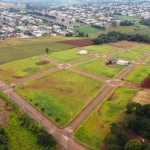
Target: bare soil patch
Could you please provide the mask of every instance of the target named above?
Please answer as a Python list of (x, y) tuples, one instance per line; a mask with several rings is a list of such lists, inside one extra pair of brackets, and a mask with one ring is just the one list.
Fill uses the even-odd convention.
[(117, 42), (109, 44), (109, 45), (120, 48), (129, 48), (137, 45), (137, 43), (133, 42), (124, 41), (121, 41)]
[(108, 101), (112, 101), (114, 94), (113, 92), (111, 95), (107, 100)]
[(9, 112), (6, 108), (5, 106), (6, 102), (1, 99), (0, 100), (0, 128), (4, 127), (9, 121)]
[(142, 83), (141, 87), (144, 88), (150, 89), (150, 76)]
[(92, 45), (94, 44), (91, 39), (85, 39), (81, 40), (76, 40), (62, 41), (58, 42), (60, 43), (72, 45), (78, 47), (80, 47)]
[(12, 76), (12, 77), (17, 79), (24, 78), (22, 76)]
[(141, 91), (140, 91), (133, 97), (132, 101), (135, 102), (139, 103), (143, 105), (146, 104), (150, 104), (150, 90), (146, 89), (145, 89)]
[(50, 63), (47, 61), (40, 61), (42, 62), (38, 62), (35, 64), (40, 65), (44, 65)]

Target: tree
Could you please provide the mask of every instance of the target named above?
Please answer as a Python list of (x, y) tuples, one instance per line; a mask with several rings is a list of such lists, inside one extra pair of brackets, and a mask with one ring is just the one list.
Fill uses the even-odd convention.
[(142, 150), (142, 143), (139, 141), (135, 140), (131, 140), (127, 142), (124, 148), (126, 149), (124, 150)]
[(49, 49), (47, 47), (45, 50), (47, 54), (49, 53)]
[(110, 24), (112, 24), (112, 27), (117, 27), (117, 23), (114, 21)]

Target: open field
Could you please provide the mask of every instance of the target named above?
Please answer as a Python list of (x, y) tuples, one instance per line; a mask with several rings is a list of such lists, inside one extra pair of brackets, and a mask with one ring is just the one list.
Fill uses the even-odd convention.
[(106, 53), (117, 50), (118, 49), (110, 46), (104, 45), (91, 45), (93, 46), (87, 46), (82, 48), (89, 51), (91, 51), (101, 54)]
[(142, 19), (133, 17), (123, 16), (119, 16), (119, 19), (131, 21), (135, 21), (138, 22)]
[(125, 79), (125, 81), (132, 82), (138, 84), (140, 84), (149, 76), (150, 72), (150, 66), (146, 65), (142, 65), (138, 67), (128, 75)]
[(108, 44), (108, 45), (113, 46), (119, 48), (130, 48), (136, 45), (137, 44), (133, 42), (123, 41), (118, 41), (120, 42), (116, 42)]
[(84, 58), (90, 56), (90, 54), (84, 55), (80, 55), (76, 54), (80, 51), (79, 50), (75, 48), (73, 49), (63, 51), (55, 52), (49, 54), (47, 55), (62, 62), (69, 62)]
[(135, 90), (128, 88), (124, 87), (120, 87), (110, 93), (97, 107), (88, 117), (77, 129), (74, 135), (77, 140), (86, 145), (92, 148), (97, 150), (100, 149), (100, 148), (105, 137), (109, 132), (110, 131), (109, 128), (110, 124), (117, 121), (118, 120), (120, 115), (124, 112), (126, 104), (130, 101), (136, 92)]
[(23, 97), (29, 101), (39, 109), (42, 111), (43, 110), (46, 115), (49, 116), (52, 121), (61, 126), (66, 126), (74, 117), (78, 115), (81, 110), (85, 108), (99, 93), (102, 89), (103, 83), (96, 80), (94, 80), (80, 74), (76, 73), (67, 70), (63, 70), (44, 77), (25, 84), (23, 86), (19, 87), (16, 88), (17, 92), (19, 92)]
[[(96, 38), (101, 34), (105, 34), (111, 31), (116, 31), (124, 33), (129, 33), (134, 31), (136, 31), (134, 30), (138, 28), (136, 26), (138, 25), (133, 25), (135, 26), (127, 26), (129, 27), (125, 26), (120, 26), (112, 28), (110, 28), (106, 30), (102, 31), (101, 29), (99, 32), (97, 32), (89, 34), (89, 37), (92, 38)], [(139, 30), (145, 29), (149, 27), (142, 25), (138, 24), (139, 28)]]
[(60, 43), (56, 43), (58, 44), (51, 42), (44, 42), (40, 43), (31, 43), (29, 44), (25, 43), (21, 45), (17, 45), (13, 46), (8, 44), (7, 47), (0, 47), (0, 64), (1, 64), (12, 61), (25, 58), (46, 53), (45, 49), (48, 48), (49, 48), (49, 52), (53, 52), (58, 51), (65, 50), (73, 48), (73, 46), (69, 45), (62, 44)]
[(124, 66), (119, 65), (115, 64), (113, 65), (107, 65), (105, 64), (107, 60), (106, 60), (103, 58), (99, 58), (97, 59), (81, 63), (76, 65), (76, 67), (80, 69), (91, 73), (94, 74), (101, 76), (112, 78), (120, 72), (124, 67)]
[(150, 57), (146, 59), (145, 62), (150, 63)]
[(4, 80), (8, 82), (14, 82), (18, 81), (18, 80), (23, 78), (32, 74), (43, 70), (52, 68), (54, 65), (51, 63), (45, 61), (45, 60), (38, 56), (34, 57), (28, 58), (27, 59), (23, 59), (7, 63), (6, 63), (2, 65), (0, 65), (0, 77)]
[(137, 30), (130, 33), (131, 34), (136, 34), (149, 35), (150, 37), (150, 28), (145, 28), (147, 29)]
[(134, 51), (145, 53), (146, 52), (150, 52), (150, 46), (146, 45), (140, 45), (138, 46), (133, 48), (133, 50), (136, 50)]
[(85, 27), (75, 28), (75, 31), (78, 31), (82, 33), (83, 31), (84, 34), (88, 34), (98, 32), (99, 30), (99, 29), (89, 26), (83, 26)]
[(14, 3), (10, 3), (4, 2), (0, 2), (0, 6), (3, 7), (8, 8), (8, 9), (13, 7), (13, 8), (17, 9), (18, 8), (22, 10), (24, 10), (26, 8), (26, 4), (22, 4), (16, 3), (18, 4)]
[(144, 89), (145, 90), (138, 91), (136, 95), (133, 97), (132, 101), (135, 102), (139, 103), (143, 105), (148, 104), (150, 104), (150, 90)]
[(139, 53), (131, 51), (123, 51), (125, 52), (120, 52), (110, 55), (113, 57), (118, 57), (120, 60), (120, 58), (123, 59), (130, 61), (135, 60), (137, 60), (143, 56), (141, 53)]

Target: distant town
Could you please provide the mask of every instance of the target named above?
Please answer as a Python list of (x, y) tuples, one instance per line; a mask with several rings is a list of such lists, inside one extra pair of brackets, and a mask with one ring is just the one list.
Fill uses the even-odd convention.
[[(77, 28), (84, 26), (92, 26), (101, 30), (106, 30), (109, 28), (119, 25), (122, 20), (122, 17), (130, 17), (135, 18), (131, 21), (135, 24), (138, 23), (137, 19), (148, 19), (150, 16), (150, 2), (136, 1), (136, 3), (132, 3), (128, 5), (121, 1), (117, 1), (114, 3), (110, 2), (99, 4), (86, 4), (88, 5), (78, 3), (76, 4), (65, 3), (67, 4), (57, 5), (53, 4), (49, 9), (37, 9), (29, 4), (10, 3), (4, 2), (0, 2), (0, 38), (3, 39), (10, 37), (15, 38), (32, 38), (44, 36), (56, 36), (60, 35), (67, 36), (84, 36), (78, 32)], [(83, 35), (88, 36), (89, 35)]]

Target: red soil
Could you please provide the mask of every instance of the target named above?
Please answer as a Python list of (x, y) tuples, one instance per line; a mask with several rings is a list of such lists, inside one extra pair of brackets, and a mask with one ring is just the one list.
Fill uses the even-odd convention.
[(17, 79), (24, 78), (22, 76), (12, 76), (12, 77)]
[(60, 43), (72, 45), (78, 47), (80, 47), (92, 45), (94, 44), (91, 39), (85, 39), (81, 40), (76, 40), (62, 41), (58, 42)]
[(114, 92), (107, 100), (107, 101), (111, 101), (114, 95)]
[(150, 89), (150, 76), (142, 83), (141, 87), (144, 88)]
[(50, 63), (47, 61), (40, 61), (42, 62), (38, 62), (35, 64), (40, 65), (44, 65)]

